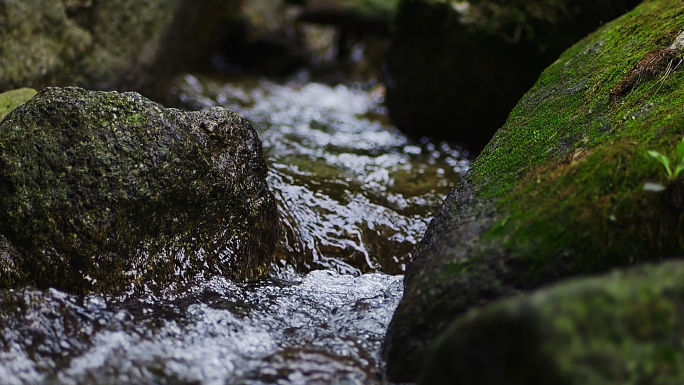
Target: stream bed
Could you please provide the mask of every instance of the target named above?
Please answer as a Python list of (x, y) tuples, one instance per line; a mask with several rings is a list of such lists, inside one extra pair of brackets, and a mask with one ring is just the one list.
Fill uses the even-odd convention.
[(270, 276), (258, 282), (236, 283), (221, 277), (198, 277), (190, 288), (154, 294), (143, 289), (117, 297), (71, 295), (53, 289), (44, 291), (31, 288), (0, 291), (0, 384), (372, 384), (381, 382), (380, 346), (387, 326), (402, 295), (403, 275), (413, 249), (447, 193), (469, 166), (467, 155), (458, 147), (426, 141), (412, 142), (385, 122), (381, 87), (361, 89), (293, 81), (282, 85), (263, 79), (223, 80), (185, 75), (174, 92), (175, 103), (191, 110), (223, 106), (248, 119), (259, 132), (269, 169), (268, 182), (278, 200), (283, 231)]

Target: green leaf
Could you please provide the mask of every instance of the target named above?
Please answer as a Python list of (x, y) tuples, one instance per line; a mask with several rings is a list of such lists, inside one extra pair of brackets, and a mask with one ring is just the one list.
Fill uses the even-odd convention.
[(661, 154), (656, 151), (647, 151), (648, 155), (660, 162), (664, 167), (666, 170), (669, 178), (672, 179), (673, 175), (670, 167), (670, 163), (667, 157)]
[(684, 163), (679, 163), (675, 168), (673, 173), (672, 180), (676, 180), (681, 172), (684, 170)]
[(673, 179), (676, 179), (681, 171), (684, 170), (684, 141), (681, 142), (676, 145), (677, 163), (673, 176)]

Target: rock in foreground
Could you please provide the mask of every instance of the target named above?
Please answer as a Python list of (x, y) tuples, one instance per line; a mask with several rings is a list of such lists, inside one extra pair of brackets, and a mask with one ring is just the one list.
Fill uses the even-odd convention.
[(684, 332), (684, 319), (680, 310), (684, 305), (684, 262), (672, 261), (658, 266), (650, 265), (619, 271), (600, 277), (574, 280), (524, 296), (494, 304), (483, 309), (473, 311), (453, 322), (435, 343), (423, 368), (419, 383), (427, 385), (454, 384), (465, 385), (486, 384), (490, 385), (533, 384), (537, 385), (684, 384), (684, 347), (681, 343)]
[(27, 284), (73, 291), (113, 292), (135, 283), (149, 285), (184, 282), (198, 275), (222, 274), (237, 279), (256, 278), (268, 270), (277, 235), (277, 212), (274, 198), (265, 181), (267, 171), (258, 136), (252, 127), (240, 117), (221, 108), (189, 113), (163, 108), (135, 93), (97, 92), (74, 88), (47, 88), (6, 116), (0, 126), (0, 232), (6, 239), (0, 255), (0, 287), (15, 287)]
[[(394, 381), (413, 381), (431, 341), (457, 316), (474, 307), (544, 285), (564, 277), (603, 272), (612, 268), (684, 254), (683, 213), (670, 193), (682, 193), (682, 181), (669, 181), (664, 167), (647, 154), (655, 150), (672, 160), (683, 135), (684, 74), (679, 48), (669, 48), (681, 31), (684, 20), (678, 1), (656, 0), (642, 3), (635, 10), (610, 23), (563, 53), (544, 73), (512, 111), (505, 126), (499, 130), (446, 200), (442, 209), (430, 225), (406, 273), (404, 296), (389, 328), (385, 346), (389, 376)], [(643, 190), (648, 181), (673, 186), (661, 194)]]

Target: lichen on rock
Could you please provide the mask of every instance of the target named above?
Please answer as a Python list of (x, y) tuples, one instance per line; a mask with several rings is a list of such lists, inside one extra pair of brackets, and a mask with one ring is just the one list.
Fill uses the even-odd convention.
[(73, 291), (116, 292), (131, 284), (158, 285), (187, 282), (197, 275), (219, 274), (236, 279), (248, 279), (261, 276), (269, 268), (278, 230), (275, 200), (265, 181), (267, 171), (257, 134), (247, 121), (222, 108), (213, 108), (204, 112), (185, 112), (164, 108), (135, 93), (98, 92), (69, 87), (46, 89), (8, 115), (0, 125), (0, 232), (16, 250), (0, 261), (3, 270), (12, 262), (14, 275), (0, 275), (0, 287), (15, 287), (27, 284)]

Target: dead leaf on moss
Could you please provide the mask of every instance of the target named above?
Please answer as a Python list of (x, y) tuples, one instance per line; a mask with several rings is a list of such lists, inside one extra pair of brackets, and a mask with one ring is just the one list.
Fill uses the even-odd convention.
[(667, 48), (659, 48), (648, 53), (630, 70), (620, 82), (618, 82), (611, 92), (610, 97), (611, 102), (617, 102), (620, 98), (625, 96), (636, 87), (638, 83), (654, 78), (658, 76), (665, 78), (681, 64), (682, 60), (679, 49)]

